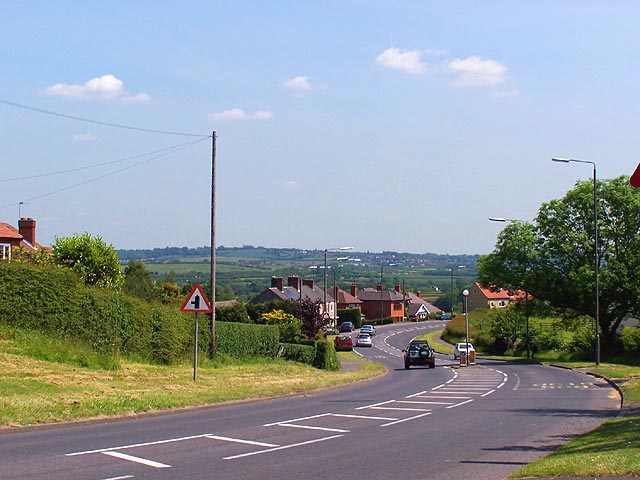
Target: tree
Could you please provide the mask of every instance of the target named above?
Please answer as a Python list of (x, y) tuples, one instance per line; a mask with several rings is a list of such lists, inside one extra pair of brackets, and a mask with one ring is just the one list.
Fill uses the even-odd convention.
[(116, 251), (112, 245), (107, 245), (100, 236), (92, 237), (88, 232), (81, 235), (75, 234), (71, 237), (61, 238), (56, 237), (52, 249), (52, 255), (55, 263), (69, 268), (79, 274), (85, 284), (106, 288), (118, 289), (122, 286), (123, 278), (120, 269), (120, 263)]
[(321, 306), (323, 301), (319, 300), (313, 301), (308, 298), (304, 298), (301, 302), (296, 303), (297, 307), (296, 316), (302, 320), (302, 333), (308, 338), (313, 339), (317, 337), (322, 328), (328, 325), (329, 321), (322, 318), (320, 305)]
[[(517, 224), (508, 225), (500, 235), (493, 253), (478, 259), (479, 283), (524, 287), (536, 298), (549, 302), (554, 308), (571, 317), (586, 315), (595, 318), (595, 294), (593, 184), (588, 181), (581, 181), (561, 199), (556, 199), (542, 205), (533, 225), (522, 230)], [(640, 315), (640, 276), (636, 274), (640, 269), (640, 191), (630, 186), (628, 177), (621, 176), (613, 179), (598, 181), (598, 241), (600, 320), (603, 352), (611, 351), (617, 330), (624, 317)]]
[(143, 262), (134, 260), (130, 260), (124, 271), (124, 276), (123, 291), (128, 294), (144, 299), (148, 301), (152, 299), (153, 293), (153, 282)]

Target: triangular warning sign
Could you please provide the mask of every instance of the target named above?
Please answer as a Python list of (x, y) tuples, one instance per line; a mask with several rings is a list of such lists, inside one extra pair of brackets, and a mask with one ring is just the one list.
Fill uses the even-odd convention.
[(196, 284), (193, 288), (187, 299), (183, 305), (181, 309), (182, 312), (192, 312), (196, 313), (200, 312), (211, 313), (212, 309), (211, 305), (207, 299), (200, 285)]
[(639, 188), (640, 186), (640, 165), (639, 163), (635, 170), (630, 179), (630, 184), (634, 187)]

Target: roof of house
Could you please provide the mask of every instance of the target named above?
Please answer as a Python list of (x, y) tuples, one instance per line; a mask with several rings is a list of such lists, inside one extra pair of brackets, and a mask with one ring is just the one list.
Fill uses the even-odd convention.
[(362, 303), (362, 301), (356, 297), (338, 287), (337, 290), (337, 300), (339, 304), (357, 304)]
[(9, 224), (0, 222), (0, 239), (6, 238), (9, 239), (22, 239), (23, 237), (16, 228)]
[(383, 301), (392, 302), (403, 301), (405, 297), (402, 293), (395, 290), (379, 290), (372, 288), (364, 288), (358, 292), (358, 298), (363, 301)]
[[(271, 287), (264, 290), (252, 300), (252, 303), (262, 303), (274, 300), (290, 300), (297, 301), (300, 299), (300, 295), (296, 287), (290, 286), (285, 286), (282, 291), (275, 287)], [(324, 302), (325, 297), (324, 292), (321, 288), (317, 287), (312, 288), (307, 285), (301, 285), (301, 294), (303, 299), (308, 299), (314, 302), (319, 301)], [(327, 291), (326, 300), (329, 303), (334, 302), (334, 298)]]
[(410, 292), (406, 292), (410, 305), (417, 304), (425, 305), (426, 308), (429, 313), (435, 313), (442, 312), (442, 310), (417, 295)]
[[(475, 285), (478, 290), (489, 300), (515, 300), (516, 296), (513, 291), (509, 291), (501, 288), (495, 292), (491, 288), (487, 288), (482, 286), (476, 281)], [(524, 297), (524, 295), (521, 296)]]

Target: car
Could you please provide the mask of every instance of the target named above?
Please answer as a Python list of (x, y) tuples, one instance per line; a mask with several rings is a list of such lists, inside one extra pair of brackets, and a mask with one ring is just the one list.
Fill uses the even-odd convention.
[(353, 348), (353, 341), (351, 336), (347, 335), (339, 335), (335, 337), (334, 341), (335, 351), (351, 351)]
[(440, 320), (444, 321), (447, 320), (451, 320), (452, 318), (453, 317), (449, 314), (441, 314), (436, 317)]
[(462, 354), (470, 354), (471, 352), (475, 352), (475, 350), (472, 344), (470, 343), (460, 342), (462, 343), (457, 343), (454, 348), (454, 360), (456, 360), (461, 357)]
[(357, 336), (356, 341), (356, 347), (372, 347), (372, 340), (370, 335), (361, 333)]
[(354, 324), (351, 322), (349, 322), (345, 321), (340, 324), (339, 332), (342, 333), (349, 332), (353, 332), (354, 330)]
[(428, 342), (425, 340), (412, 340), (409, 344), (406, 349), (403, 350), (404, 354), (404, 368), (409, 369), (411, 365), (425, 365), (429, 368), (435, 368), (435, 353)]
[(373, 336), (376, 334), (374, 325), (366, 324), (360, 328), (360, 333), (365, 333), (371, 336)]

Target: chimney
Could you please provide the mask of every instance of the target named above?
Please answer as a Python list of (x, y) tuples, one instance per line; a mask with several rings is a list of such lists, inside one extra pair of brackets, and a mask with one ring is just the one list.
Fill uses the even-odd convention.
[(300, 278), (297, 276), (289, 275), (288, 278), (288, 286), (295, 288), (298, 292), (300, 289)]
[(36, 221), (32, 218), (21, 218), (18, 223), (19, 228), (19, 232), (27, 242), (34, 246), (36, 245), (35, 239), (36, 227)]
[(382, 284), (380, 281), (377, 285), (377, 290), (380, 291), (382, 290)]
[(395, 291), (399, 293), (401, 293), (401, 285), (400, 283), (396, 283), (395, 286)]
[(416, 293), (418, 298), (422, 298), (421, 295), (421, 291), (417, 291)]
[(314, 280), (312, 279), (304, 279), (303, 281), (303, 285), (307, 286), (312, 289), (314, 289)]
[(352, 296), (357, 297), (358, 291), (357, 284), (352, 282), (350, 292)]
[(281, 291), (283, 290), (283, 286), (284, 286), (282, 277), (280, 277), (272, 276), (271, 281), (271, 287), (274, 287)]

